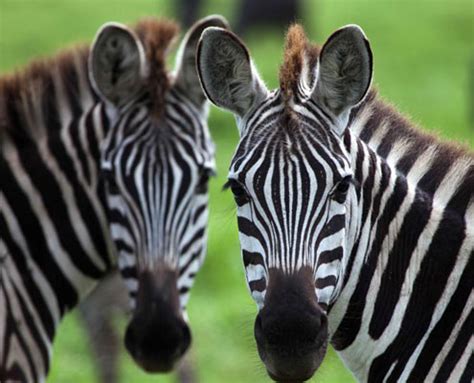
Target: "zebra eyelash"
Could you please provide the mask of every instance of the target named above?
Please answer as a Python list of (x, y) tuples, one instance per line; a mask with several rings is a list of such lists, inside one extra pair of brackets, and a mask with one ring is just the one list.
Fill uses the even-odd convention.
[(350, 179), (347, 179), (347, 183), (348, 181), (350, 185), (351, 184), (357, 189), (361, 188), (360, 187), (360, 182), (357, 180), (352, 176), (350, 176)]
[(202, 167), (200, 173), (201, 171), (201, 174), (205, 175), (210, 178), (216, 177), (217, 176), (217, 172), (214, 168), (208, 167)]
[(246, 190), (244, 185), (243, 185), (238, 181), (233, 179), (229, 179), (223, 187), (223, 190), (231, 189), (235, 200), (238, 206), (242, 206), (248, 203), (250, 200), (249, 196)]
[(223, 184), (222, 189), (223, 192), (229, 190), (231, 187), (231, 180), (229, 180)]
[(222, 187), (222, 191), (226, 191), (230, 189), (232, 189), (233, 186), (240, 187), (244, 188), (243, 187), (242, 185), (239, 181), (232, 179), (228, 179), (224, 184)]
[(348, 175), (337, 181), (329, 195), (331, 199), (332, 199), (342, 204), (345, 200), (351, 184), (357, 187), (356, 184), (359, 185), (358, 184), (354, 179), (352, 175)]

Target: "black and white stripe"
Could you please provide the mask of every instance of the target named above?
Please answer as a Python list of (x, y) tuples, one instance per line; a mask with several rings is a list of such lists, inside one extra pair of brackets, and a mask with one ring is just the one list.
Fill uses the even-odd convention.
[[(81, 48), (53, 59), (33, 64), (23, 72), (0, 79), (0, 308), (0, 381), (44, 381), (49, 368), (52, 342), (61, 318), (81, 300), (97, 282), (117, 264), (128, 286), (133, 310), (141, 274), (166, 264), (169, 269), (176, 271), (181, 313), (186, 316), (185, 309), (194, 277), (201, 266), (205, 252), (208, 209), (207, 180), (214, 170), (214, 147), (207, 128), (207, 108), (203, 95), (184, 88), (181, 78), (195, 72), (194, 66), (180, 60), (174, 76), (163, 73), (162, 82), (170, 81), (169, 89), (164, 88), (162, 111), (158, 116), (153, 85), (137, 79), (132, 84), (144, 84), (135, 94), (126, 88), (111, 103), (94, 80), (94, 91), (88, 76), (88, 61), (94, 62), (93, 50)], [(119, 24), (109, 24), (100, 31), (118, 35), (118, 49), (132, 49), (120, 34), (125, 31), (127, 39), (135, 39), (134, 32)], [(140, 60), (143, 67), (164, 64), (145, 61), (146, 41), (142, 41), (145, 51), (115, 57)], [(130, 85), (121, 84), (123, 72), (130, 71), (127, 61), (114, 67), (117, 87)], [(169, 45), (175, 26), (152, 24), (166, 34), (161, 44)], [(181, 57), (196, 46), (189, 34), (183, 43)], [(141, 76), (153, 70), (139, 71)]]
[[(325, 351), (324, 340), (312, 342), (310, 335), (297, 327), (325, 334), (322, 316), (327, 317), (328, 331), (326, 335), (359, 381), (471, 382), (474, 376), (473, 354), (474, 344), (474, 156), (470, 153), (439, 141), (418, 131), (396, 111), (378, 99), (374, 91), (367, 92), (371, 81), (372, 59), (368, 42), (359, 27), (349, 26), (334, 33), (323, 48), (313, 67), (308, 67), (311, 55), (301, 27), (290, 28), (279, 90), (269, 93), (262, 84), (243, 43), (229, 31), (209, 27), (203, 34), (198, 52), (198, 70), (206, 93), (212, 102), (236, 114), (240, 140), (230, 166), (229, 184), (236, 200), (240, 240), (249, 289), (259, 308), (255, 332), (259, 353), (271, 377), (278, 380), (301, 381), (309, 378), (320, 363), (310, 360), (321, 358)], [(305, 277), (303, 270), (312, 270), (313, 295), (300, 288), (298, 296), (292, 289), (305, 283), (291, 280)], [(227, 93), (214, 85), (223, 73), (233, 73)], [(279, 289), (271, 279), (288, 283)], [(232, 52), (225, 62), (219, 51)], [(314, 72), (317, 79), (314, 84), (307, 72)], [(317, 324), (305, 325), (306, 318), (311, 318)], [(289, 77), (287, 67), (297, 72)]]

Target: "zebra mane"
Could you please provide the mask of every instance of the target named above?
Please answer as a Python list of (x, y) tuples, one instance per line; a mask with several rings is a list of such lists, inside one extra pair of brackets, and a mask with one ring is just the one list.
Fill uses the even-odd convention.
[[(89, 46), (83, 44), (63, 50), (54, 56), (34, 60), (26, 67), (9, 74), (0, 77), (0, 141), (8, 129), (13, 134), (23, 136), (37, 136), (42, 133), (36, 124), (28, 123), (26, 116), (34, 112), (35, 121), (43, 121), (46, 129), (54, 129), (58, 122), (56, 99), (57, 85), (58, 80), (62, 85), (68, 105), (73, 113), (83, 112), (86, 105), (99, 100), (92, 89), (88, 76), (88, 68)], [(133, 28), (144, 47), (149, 67), (149, 78), (146, 83), (150, 91), (154, 115), (158, 117), (163, 108), (165, 94), (170, 87), (170, 83), (166, 70), (166, 55), (169, 47), (180, 30), (175, 22), (150, 18), (140, 20)]]
[[(58, 83), (63, 84), (62, 102), (68, 104), (72, 113), (80, 112), (83, 108), (83, 101), (81, 97), (89, 100), (99, 100), (93, 92), (87, 77), (87, 71), (89, 51), (89, 47), (85, 45), (79, 45), (62, 51), (52, 57), (42, 58), (34, 60), (26, 67), (9, 74), (0, 77), (0, 141), (3, 141), (3, 133), (7, 131), (18, 137), (39, 136), (46, 133), (44, 129), (55, 129), (58, 125), (59, 121), (57, 100), (58, 96)], [(87, 84), (87, 90), (83, 85)], [(44, 126), (43, 130), (39, 126)]]
[[(429, 181), (425, 182), (427, 193), (435, 192), (437, 184), (450, 166), (457, 166), (465, 176), (462, 189), (467, 193), (472, 193), (474, 189), (474, 153), (466, 146), (444, 141), (438, 136), (420, 129), (394, 107), (380, 97), (375, 88), (371, 88), (364, 101), (352, 110), (349, 123), (350, 130), (357, 135), (381, 156), (387, 159), (387, 153), (399, 150), (404, 151), (403, 160), (396, 164), (397, 170), (406, 175), (421, 153), (428, 151), (432, 154), (427, 158), (436, 163), (435, 167), (439, 172), (433, 175)], [(294, 23), (287, 32), (283, 64), (280, 68), (279, 78), (281, 91), (286, 106), (298, 91), (298, 86), (304, 81), (311, 88), (315, 80), (315, 70), (321, 48), (309, 42), (302, 27)]]
[[(389, 153), (400, 150), (404, 151), (402, 158), (394, 165), (399, 172), (406, 175), (421, 153), (431, 153), (427, 161), (432, 160), (437, 171), (436, 174), (431, 174), (431, 178), (424, 183), (426, 187), (425, 191), (430, 193), (435, 191), (440, 180), (451, 166), (458, 166), (461, 174), (465, 174), (462, 188), (467, 193), (473, 194), (474, 188), (474, 153), (465, 145), (444, 141), (436, 134), (426, 132), (418, 127), (393, 106), (379, 96), (377, 90), (372, 88), (362, 103), (352, 110), (348, 126), (351, 132), (355, 134), (379, 155), (387, 159)], [(474, 199), (470, 202), (474, 203)]]
[[(318, 46), (314, 45), (309, 42), (301, 25), (294, 24), (290, 26), (286, 35), (286, 39), (283, 63), (280, 68), (279, 77), (280, 88), (285, 101), (286, 102), (292, 98), (297, 91), (301, 77), (305, 75), (305, 65), (307, 74), (311, 77), (317, 62), (320, 50)], [(309, 85), (313, 82), (313, 78), (303, 79), (308, 81)]]
[(159, 116), (163, 110), (164, 104), (164, 98), (166, 93), (170, 86), (170, 83), (166, 68), (166, 56), (168, 52), (168, 48), (172, 45), (179, 31), (178, 25), (174, 22), (162, 19), (150, 18), (144, 18), (137, 23), (133, 28), (144, 46), (149, 67), (148, 84), (155, 116)]

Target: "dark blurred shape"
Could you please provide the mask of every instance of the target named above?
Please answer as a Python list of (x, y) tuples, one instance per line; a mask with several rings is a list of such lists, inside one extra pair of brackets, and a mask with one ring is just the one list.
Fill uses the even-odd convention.
[(128, 299), (126, 289), (117, 271), (104, 278), (97, 286), (78, 306), (79, 313), (84, 325), (89, 338), (89, 342), (94, 355), (93, 359), (101, 382), (107, 382), (114, 383), (118, 382), (118, 364), (121, 347), (121, 339), (117, 333), (113, 321), (114, 317), (118, 315), (124, 315), (128, 308)]
[[(121, 339), (114, 324), (114, 319), (121, 316), (124, 318), (129, 310), (127, 291), (118, 272), (113, 272), (97, 285), (95, 289), (83, 300), (79, 306), (79, 314), (86, 330), (93, 353), (93, 358), (100, 383), (116, 383), (120, 381), (119, 376), (119, 357), (122, 350)], [(186, 355), (179, 365), (177, 371), (177, 382), (182, 383), (193, 383), (197, 382), (195, 370), (192, 363), (189, 355)]]
[(244, 35), (250, 27), (263, 25), (276, 27), (284, 30), (292, 23), (300, 18), (301, 0), (241, 0), (237, 15), (237, 20), (235, 28), (235, 32), (239, 35)]
[[(237, 16), (234, 30), (237, 34), (242, 36), (247, 32), (249, 28), (256, 26), (270, 26), (279, 28), (282, 32), (292, 23), (298, 20), (301, 16), (301, 0), (242, 0), (237, 2), (236, 12)], [(183, 30), (189, 27), (197, 20), (202, 3), (202, 0), (178, 0), (176, 3), (176, 14), (182, 26)]]
[(202, 1), (200, 0), (179, 0), (176, 2), (177, 6), (177, 14), (181, 24), (183, 30), (189, 28), (197, 19), (199, 15), (199, 9), (201, 5)]

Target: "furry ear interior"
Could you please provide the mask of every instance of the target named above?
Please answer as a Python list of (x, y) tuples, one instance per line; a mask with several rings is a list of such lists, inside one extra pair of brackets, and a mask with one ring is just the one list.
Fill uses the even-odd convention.
[(94, 41), (89, 59), (89, 74), (92, 85), (102, 98), (117, 106), (123, 105), (129, 101), (140, 91), (143, 86), (146, 70), (146, 64), (143, 46), (135, 34), (124, 25), (116, 23), (106, 23), (98, 32)]
[(361, 28), (355, 25), (350, 25), (340, 29), (331, 35), (321, 50), (315, 89), (312, 96), (316, 103), (336, 117), (344, 120), (351, 108), (363, 100), (369, 89), (372, 78), (372, 54), (369, 42)]
[(186, 34), (179, 48), (177, 56), (176, 75), (175, 86), (183, 90), (188, 97), (196, 104), (200, 106), (205, 102), (206, 98), (200, 84), (196, 66), (196, 56), (197, 46), (202, 33), (206, 28), (214, 26), (226, 29), (230, 28), (226, 19), (219, 15), (211, 15), (196, 22), (189, 30)]
[(243, 117), (252, 107), (265, 98), (268, 92), (251, 62), (249, 53), (243, 42), (233, 33), (224, 29), (215, 27), (210, 27), (203, 31), (198, 47), (197, 56), (198, 73), (204, 91), (211, 102), (220, 107), (230, 110), (239, 117)]

